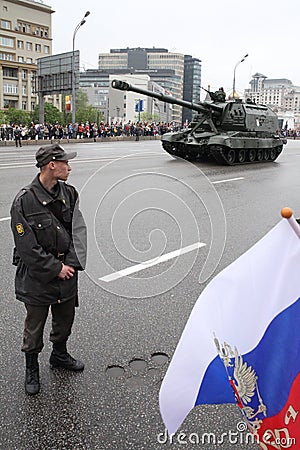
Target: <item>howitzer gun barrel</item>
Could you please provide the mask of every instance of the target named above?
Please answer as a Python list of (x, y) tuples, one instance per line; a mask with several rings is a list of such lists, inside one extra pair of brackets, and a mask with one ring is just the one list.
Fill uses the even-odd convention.
[(124, 91), (130, 91), (145, 95), (146, 96), (152, 97), (167, 103), (174, 104), (194, 110), (198, 112), (207, 112), (211, 110), (221, 114), (223, 108), (217, 105), (209, 103), (201, 103), (197, 104), (197, 103), (188, 102), (184, 100), (177, 99), (171, 96), (160, 93), (153, 92), (148, 90), (137, 87), (126, 82), (114, 79), (111, 84), (113, 88)]

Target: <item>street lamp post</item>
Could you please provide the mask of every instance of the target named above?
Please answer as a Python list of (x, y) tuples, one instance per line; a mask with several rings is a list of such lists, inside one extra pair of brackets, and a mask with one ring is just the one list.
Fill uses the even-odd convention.
[(75, 37), (77, 32), (81, 26), (85, 24), (86, 20), (85, 19), (90, 13), (91, 12), (87, 11), (84, 16), (75, 28), (73, 35), (72, 59), (72, 122), (73, 126), (75, 124), (76, 106), (75, 98), (76, 96), (76, 89), (75, 68)]
[(233, 88), (232, 97), (234, 101), (235, 93), (235, 74), (237, 66), (245, 60), (248, 56), (248, 54), (246, 54), (241, 60), (237, 62), (234, 69), (233, 84)]
[(120, 111), (120, 107), (118, 106), (116, 107), (117, 117), (117, 122), (119, 122), (119, 118), (121, 117), (119, 117)]

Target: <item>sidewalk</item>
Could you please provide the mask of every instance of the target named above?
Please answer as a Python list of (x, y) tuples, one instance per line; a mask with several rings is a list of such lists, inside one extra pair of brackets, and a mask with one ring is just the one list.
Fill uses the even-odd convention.
[[(68, 144), (102, 142), (106, 143), (110, 142), (123, 141), (135, 141), (135, 136), (113, 136), (115, 137), (95, 138), (71, 139), (65, 139), (29, 140), (31, 139), (26, 140), (22, 140), (22, 146), (38, 145), (42, 146), (43, 145), (47, 145), (56, 142), (63, 144), (63, 145)], [(15, 147), (15, 140), (6, 140), (4, 141), (0, 141), (0, 147)], [(157, 135), (155, 136), (140, 136), (140, 140), (161, 140), (161, 135)]]

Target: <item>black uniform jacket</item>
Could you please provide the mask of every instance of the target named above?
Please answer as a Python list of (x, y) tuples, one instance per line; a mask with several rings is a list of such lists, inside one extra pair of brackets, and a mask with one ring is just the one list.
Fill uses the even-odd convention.
[[(11, 209), (11, 225), (15, 244), (13, 264), (17, 266), (15, 281), (15, 289), (17, 299), (32, 305), (46, 305), (63, 302), (77, 296), (77, 271), (84, 269), (86, 257), (86, 227), (81, 213), (78, 207), (78, 193), (74, 187), (59, 181), (59, 190), (56, 200), (61, 202), (60, 214), (62, 221), (57, 218), (50, 209), (53, 198), (43, 187), (39, 181), (39, 174), (31, 184), (22, 189), (14, 199)], [(62, 267), (62, 263), (71, 266), (76, 270), (74, 276), (68, 280), (59, 280), (58, 275)]]

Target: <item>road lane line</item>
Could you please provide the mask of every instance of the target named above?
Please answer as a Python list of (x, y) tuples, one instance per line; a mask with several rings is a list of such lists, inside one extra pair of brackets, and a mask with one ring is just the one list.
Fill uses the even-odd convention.
[(147, 269), (156, 265), (187, 253), (199, 248), (206, 246), (206, 244), (201, 242), (196, 243), (188, 246), (171, 252), (144, 262), (113, 273), (100, 278), (98, 279), (101, 281), (108, 282), (113, 281), (118, 279), (140, 271)]
[(228, 182), (242, 180), (245, 178), (243, 177), (239, 177), (235, 178), (227, 179), (217, 181), (213, 181), (212, 184), (218, 184)]
[(162, 166), (158, 167), (154, 167), (146, 168), (134, 169), (130, 169), (134, 172), (144, 171), (148, 171), (162, 169)]
[(4, 222), (5, 221), (10, 220), (10, 217), (6, 217), (4, 218), (0, 218), (0, 222)]
[[(141, 159), (146, 158), (152, 158), (152, 156), (142, 155), (138, 155), (133, 157), (132, 156), (124, 157), (98, 158), (100, 159), (90, 159), (86, 158), (81, 160), (72, 160), (71, 164), (87, 163), (96, 162), (101, 162), (123, 160)], [(0, 169), (24, 168), (30, 167), (34, 167), (34, 161), (30, 164), (16, 163), (12, 164), (4, 163), (4, 164), (0, 162)], [(165, 155), (158, 154), (157, 156), (161, 157), (165, 157)]]

